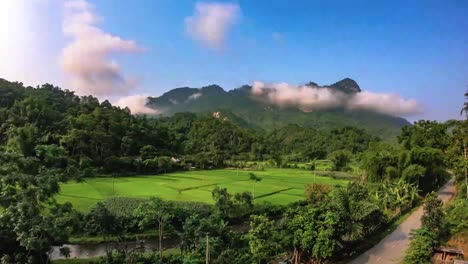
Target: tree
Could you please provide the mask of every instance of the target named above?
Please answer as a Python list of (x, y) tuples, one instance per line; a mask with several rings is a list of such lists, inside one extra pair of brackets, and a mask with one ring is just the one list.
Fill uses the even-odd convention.
[(337, 213), (325, 203), (322, 203), (317, 206), (307, 206), (302, 208), (298, 207), (292, 208), (285, 213), (283, 223), (287, 243), (291, 243), (287, 247), (293, 246), (293, 258), (292, 263), (296, 264), (303, 263), (302, 259), (310, 259), (315, 260), (320, 263), (335, 256), (338, 249), (340, 238), (340, 219)]
[(464, 95), (466, 100), (464, 103), (464, 105), (460, 112), (461, 116), (464, 113), (466, 117), (467, 121), (468, 119), (468, 90), (467, 90)]
[(249, 192), (243, 192), (241, 193), (236, 193), (233, 198), (233, 199), (235, 206), (235, 212), (236, 210), (238, 216), (241, 215), (249, 214), (253, 207), (253, 197), (251, 193)]
[(21, 154), (25, 156), (33, 156), (35, 153), (35, 146), (37, 134), (37, 128), (32, 124), (27, 124), (22, 127), (12, 127), (7, 133), (8, 137), (7, 148), (8, 151), (15, 152)]
[[(109, 210), (103, 203), (100, 202), (93, 206), (90, 210), (86, 217), (86, 221), (87, 229), (96, 234), (103, 236), (104, 240), (108, 241), (110, 236), (114, 235), (117, 230), (118, 226), (117, 221), (117, 217), (112, 213)], [(111, 259), (111, 251), (106, 243), (106, 255)]]
[(159, 254), (162, 259), (162, 241), (164, 225), (171, 219), (173, 211), (172, 205), (170, 203), (166, 202), (161, 199), (156, 197), (152, 197), (149, 201), (143, 203), (135, 210), (135, 214), (140, 218), (139, 224), (141, 228), (156, 223), (158, 227), (159, 245)]
[(252, 189), (253, 187), (253, 193), (252, 191), (253, 197), (254, 200), (255, 198), (255, 183), (258, 182), (262, 181), (262, 178), (257, 176), (253, 173), (249, 173), (249, 180), (253, 182)]
[(421, 217), (422, 227), (426, 228), (432, 232), (433, 232), (438, 236), (443, 232), (444, 222), (445, 212), (444, 214), (443, 204), (441, 200), (437, 198), (437, 195), (434, 191), (426, 196), (424, 203), (423, 216)]
[(365, 172), (366, 176), (366, 180), (370, 182), (381, 182), (384, 178), (386, 168), (390, 166), (397, 167), (397, 154), (398, 152), (395, 146), (382, 142), (375, 142), (370, 144), (368, 149), (362, 153), (361, 158), (361, 167)]
[(157, 157), (158, 165), (159, 169), (163, 171), (165, 173), (172, 168), (171, 164), (172, 165), (169, 157), (159, 157), (158, 159)]
[(143, 160), (148, 159), (154, 159), (157, 154), (157, 150), (154, 146), (150, 145), (144, 145), (140, 150), (140, 156)]
[(252, 215), (250, 218), (250, 228), (248, 234), (250, 252), (257, 258), (259, 264), (265, 259), (269, 256), (273, 255), (275, 248), (275, 243), (273, 239), (273, 235), (275, 224), (273, 220), (269, 220), (265, 215)]
[(378, 228), (382, 223), (382, 213), (377, 205), (372, 202), (366, 188), (355, 182), (351, 182), (346, 187), (336, 188), (332, 194), (332, 205), (337, 214), (338, 214), (343, 225), (343, 234), (342, 239), (345, 241), (356, 241), (364, 237)]
[(0, 208), (0, 237), (0, 254), (9, 259), (11, 263), (44, 263), (47, 259), (47, 254), (50, 250), (53, 243), (61, 243), (65, 242), (75, 226), (76, 216), (70, 204), (57, 205), (53, 197), (59, 190), (57, 170), (50, 170), (38, 167), (38, 160), (30, 157), (24, 158), (11, 154), (0, 153)]
[(420, 179), (424, 177), (426, 173), (426, 168), (418, 164), (411, 164), (403, 170), (402, 176), (403, 177), (401, 178), (410, 183), (414, 183), (419, 184)]
[(305, 194), (307, 201), (311, 204), (316, 204), (321, 202), (325, 200), (328, 196), (331, 191), (331, 187), (329, 185), (317, 183), (310, 183), (305, 186)]
[(348, 150), (338, 150), (329, 154), (328, 159), (332, 160), (333, 166), (333, 170), (340, 171), (341, 171), (347, 168), (347, 166), (350, 161), (352, 157), (352, 153)]
[(404, 148), (408, 150), (417, 147), (423, 147), (436, 148), (441, 150), (445, 150), (448, 145), (448, 140), (447, 129), (446, 124), (440, 123), (436, 121), (419, 120), (411, 126), (407, 126), (402, 128), (401, 133), (398, 137), (398, 142), (401, 143)]
[(447, 221), (450, 227), (451, 234), (455, 234), (464, 230), (468, 230), (468, 200), (464, 199), (456, 199), (452, 204), (447, 213)]
[(212, 193), (212, 197), (215, 202), (216, 207), (222, 215), (224, 217), (229, 216), (233, 204), (232, 200), (232, 196), (228, 191), (226, 188), (221, 188), (217, 186), (213, 189)]
[(430, 229), (423, 227), (412, 232), (411, 236), (411, 240), (404, 259), (404, 264), (412, 264), (431, 263), (430, 259), (432, 255), (434, 247), (437, 246), (437, 235), (433, 233)]

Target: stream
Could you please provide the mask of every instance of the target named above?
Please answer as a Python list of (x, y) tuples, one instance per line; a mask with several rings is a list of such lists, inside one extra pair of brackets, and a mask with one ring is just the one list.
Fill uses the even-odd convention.
[[(107, 243), (89, 244), (65, 244), (61, 246), (53, 246), (51, 252), (49, 256), (51, 260), (64, 259), (66, 258), (60, 254), (60, 247), (68, 247), (70, 250), (70, 259), (76, 258), (79, 259), (83, 259), (97, 257), (106, 255), (106, 247), (110, 250), (115, 248), (120, 249), (124, 246), (122, 242), (120, 246), (117, 242), (105, 242)], [(128, 250), (130, 250), (140, 246), (144, 246), (144, 251), (147, 252), (157, 251), (159, 248), (158, 238), (152, 238), (140, 241), (130, 241), (126, 243)], [(176, 236), (164, 238), (163, 241), (163, 250), (175, 247), (180, 243), (179, 238)]]

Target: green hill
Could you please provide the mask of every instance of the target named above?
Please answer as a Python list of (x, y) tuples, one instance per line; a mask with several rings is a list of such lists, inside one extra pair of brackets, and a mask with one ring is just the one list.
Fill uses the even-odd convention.
[[(245, 85), (239, 88), (228, 91), (217, 85), (210, 85), (200, 88), (192, 88), (186, 87), (173, 89), (158, 97), (149, 97), (148, 106), (158, 110), (162, 115), (169, 116), (179, 112), (209, 113), (217, 112), (241, 125), (256, 129), (270, 131), (291, 124), (295, 124), (327, 131), (348, 126), (355, 126), (365, 129), (372, 134), (384, 139), (394, 139), (399, 133), (401, 128), (410, 124), (406, 119), (383, 114), (367, 110), (350, 110), (342, 108), (337, 108), (310, 112), (306, 112), (294, 107), (280, 107), (252, 99), (251, 86)], [(329, 86), (319, 86), (315, 83), (311, 82), (306, 85), (321, 88), (330, 88), (345, 94), (359, 93), (361, 90), (357, 83), (351, 79), (347, 78)]]

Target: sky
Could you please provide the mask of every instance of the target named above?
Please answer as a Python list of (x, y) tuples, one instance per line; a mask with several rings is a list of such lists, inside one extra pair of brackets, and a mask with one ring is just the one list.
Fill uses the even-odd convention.
[[(272, 0), (240, 1), (139, 0), (135, 1), (109, 0), (0, 0), (0, 77), (12, 81), (19, 81), (32, 86), (49, 83), (74, 91), (79, 95), (90, 94), (118, 104), (137, 108), (144, 103), (146, 96), (158, 96), (171, 89), (184, 86), (199, 87), (215, 83), (228, 90), (247, 84), (252, 85), (260, 83), (278, 95), (287, 95), (290, 101), (303, 95), (323, 96), (301, 85), (312, 81), (324, 86), (348, 77), (354, 79), (366, 93), (359, 98), (359, 103), (368, 103), (378, 110), (388, 106), (389, 114), (400, 115), (412, 120), (427, 119), (443, 121), (459, 117), (468, 82), (468, 0), (364, 1), (280, 1)], [(143, 107), (140, 112), (151, 111)]]

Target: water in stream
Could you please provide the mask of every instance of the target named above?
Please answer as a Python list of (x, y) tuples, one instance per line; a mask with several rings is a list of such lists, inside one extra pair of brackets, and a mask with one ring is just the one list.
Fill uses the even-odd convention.
[[(61, 246), (70, 248), (70, 258), (76, 258), (81, 259), (97, 257), (106, 255), (106, 246), (110, 249), (115, 248), (120, 248), (118, 244), (113, 242), (107, 242), (109, 243), (89, 244), (65, 244)], [(135, 241), (127, 242), (127, 249), (130, 250), (137, 247), (143, 245), (146, 253), (147, 252), (157, 251), (159, 248), (159, 244), (157, 238), (147, 239), (143, 243)], [(163, 249), (166, 249), (176, 247), (179, 243), (178, 237), (171, 237), (163, 239)], [(60, 254), (60, 246), (54, 246), (50, 255), (50, 259), (54, 260), (61, 259), (65, 259), (65, 257)]]

